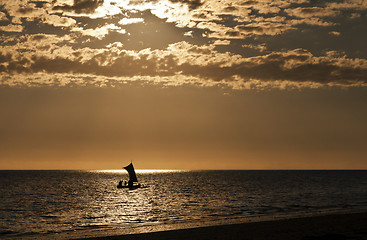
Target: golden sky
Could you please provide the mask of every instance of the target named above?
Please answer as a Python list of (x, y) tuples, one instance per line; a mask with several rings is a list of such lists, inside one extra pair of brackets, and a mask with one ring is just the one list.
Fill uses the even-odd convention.
[(367, 32), (366, 26), (367, 0), (320, 1), (298, 0), (215, 1), (191, 0), (60, 0), (50, 1), (4, 0), (0, 5), (0, 169), (116, 169), (134, 159), (135, 168), (176, 169), (367, 169), (367, 112), (365, 108), (367, 101)]

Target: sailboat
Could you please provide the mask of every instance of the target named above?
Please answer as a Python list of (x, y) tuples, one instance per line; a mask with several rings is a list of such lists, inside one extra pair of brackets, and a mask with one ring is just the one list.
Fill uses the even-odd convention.
[(130, 164), (123, 168), (128, 172), (129, 176), (129, 180), (128, 182), (120, 180), (116, 188), (126, 188), (131, 189), (144, 188), (148, 186), (146, 186), (142, 185), (139, 183), (138, 182), (134, 167), (132, 163), (132, 161)]

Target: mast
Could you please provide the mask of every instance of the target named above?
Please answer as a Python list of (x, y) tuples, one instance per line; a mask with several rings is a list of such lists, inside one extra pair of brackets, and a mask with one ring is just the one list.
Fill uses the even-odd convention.
[(130, 180), (129, 178), (129, 181), (134, 182), (138, 182), (134, 168), (132, 162), (127, 166), (123, 168), (128, 172)]

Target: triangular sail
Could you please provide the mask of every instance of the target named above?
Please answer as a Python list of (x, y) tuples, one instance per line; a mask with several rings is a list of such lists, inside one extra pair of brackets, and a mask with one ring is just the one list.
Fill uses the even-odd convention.
[(129, 175), (130, 180), (128, 181), (137, 182), (138, 182), (134, 168), (132, 163), (131, 162), (128, 166), (124, 167), (125, 171), (126, 169)]

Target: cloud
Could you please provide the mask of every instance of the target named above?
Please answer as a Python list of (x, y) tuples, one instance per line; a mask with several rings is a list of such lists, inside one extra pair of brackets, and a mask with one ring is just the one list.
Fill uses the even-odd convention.
[(127, 25), (131, 24), (136, 23), (144, 22), (144, 19), (142, 18), (125, 18), (121, 19), (118, 23), (121, 25)]
[(67, 12), (73, 12), (78, 14), (82, 13), (85, 14), (89, 14), (94, 13), (97, 8), (103, 5), (104, 1), (105, 0), (74, 0), (74, 3), (71, 5), (67, 4), (59, 5), (53, 7), (54, 10), (61, 10)]
[(171, 2), (176, 3), (178, 2), (179, 3), (187, 4), (188, 5), (190, 9), (196, 9), (202, 5), (204, 3), (200, 0), (170, 0)]
[[(244, 2), (239, 0), (229, 1), (171, 0), (144, 0), (127, 1), (105, 0), (77, 0), (73, 1), (69, 0), (46, 1), (41, 4), (33, 2), (27, 3), (15, 0), (15, 3), (6, 3), (6, 9), (13, 18), (13, 23), (21, 23), (23, 18), (29, 21), (39, 18), (43, 22), (58, 27), (67, 28), (76, 26), (79, 20), (83, 22), (71, 31), (78, 31), (85, 35), (96, 36), (97, 39), (101, 39), (110, 32), (100, 26), (101, 34), (91, 30), (96, 29), (96, 25), (89, 26), (85, 19), (74, 19), (74, 17), (84, 17), (94, 19), (104, 19), (121, 14), (129, 17), (129, 14), (142, 13), (148, 11), (155, 16), (170, 23), (174, 23), (176, 27), (183, 28), (188, 28), (188, 32), (194, 33), (194, 30), (208, 30), (201, 35), (208, 38), (227, 39), (243, 39), (255, 35), (266, 35), (273, 36), (281, 34), (291, 29), (295, 29), (297, 25), (305, 24), (323, 26), (329, 26), (333, 24), (317, 18), (288, 19), (280, 14), (281, 10), (298, 1), (250, 1)], [(285, 9), (292, 15), (305, 15), (328, 16), (338, 11), (330, 9), (326, 10), (319, 7), (314, 7), (310, 8), (305, 8)], [(118, 21), (120, 25), (126, 25), (145, 21), (143, 17), (128, 18), (126, 17)], [(229, 21), (226, 20), (229, 16), (233, 20)], [(116, 24), (116, 22), (109, 22), (106, 24)], [(120, 29), (121, 34), (125, 31)], [(275, 12), (277, 16), (273, 15)]]
[(262, 22), (258, 23), (252, 23), (244, 25), (239, 25), (235, 28), (239, 30), (238, 31), (244, 35), (250, 34), (259, 35), (270, 35), (272, 36), (277, 35), (294, 28), (290, 25), (285, 24), (281, 23), (265, 22)]
[(6, 14), (0, 11), (0, 21), (8, 21), (8, 17), (7, 19)]
[(57, 15), (47, 15), (43, 18), (43, 22), (54, 26), (57, 27), (68, 27), (72, 26), (76, 24), (76, 20), (72, 19), (73, 18), (61, 17)]
[(15, 1), (5, 1), (3, 5), (3, 7), (11, 18), (12, 23), (17, 24), (22, 24), (21, 18), (22, 19), (24, 19), (28, 21), (33, 21), (34, 19), (46, 14), (46, 9), (41, 8), (37, 7), (35, 3), (17, 0), (13, 0)]
[(359, 13), (351, 13), (350, 18), (353, 19), (360, 18), (361, 16), (361, 14)]
[(39, 3), (43, 3), (40, 5), (36, 4), (40, 2), (34, 1), (30, 2), (15, 0), (11, 1), (6, 1), (3, 7), (8, 13), (11, 19), (12, 23), (19, 24), (23, 24), (23, 21), (31, 22), (39, 20), (44, 23), (52, 25), (56, 27), (69, 27), (76, 24), (76, 20), (71, 18), (61, 17), (53, 14), (49, 14), (51, 11), (50, 3), (44, 2)]
[(193, 37), (193, 31), (189, 31), (187, 32), (186, 33), (185, 31), (184, 36)]
[(0, 26), (0, 31), (9, 32), (22, 32), (24, 28), (22, 25), (18, 25), (11, 24), (4, 26)]
[[(42, 55), (37, 52), (29, 53), (15, 56), (10, 53), (3, 52), (0, 56), (1, 65), (0, 70), (6, 75), (26, 74), (30, 76), (37, 73), (86, 75), (105, 78), (122, 78), (126, 81), (138, 78), (142, 79), (149, 78), (153, 81), (161, 82), (158, 78), (164, 78), (166, 82), (175, 83), (179, 75), (191, 80), (187, 84), (208, 85), (220, 84), (238, 88), (247, 87), (256, 82), (256, 86), (275, 86), (289, 84), (304, 86), (341, 85), (349, 86), (356, 85), (367, 85), (367, 60), (361, 59), (352, 59), (330, 53), (324, 56), (316, 57), (304, 49), (297, 49), (281, 52), (274, 52), (266, 55), (247, 58), (228, 53), (220, 53), (214, 49), (215, 45), (196, 46), (185, 42), (180, 43), (172, 44), (165, 50), (156, 50), (146, 49), (139, 51), (131, 51), (123, 50), (121, 45), (112, 46), (101, 50), (97, 53), (91, 49), (87, 48), (77, 50), (61, 48), (56, 55)], [(13, 54), (18, 54), (14, 50)]]
[(236, 82), (242, 84), (254, 80), (265, 83), (269, 83), (273, 82), (278, 83), (282, 82), (303, 83), (323, 85), (329, 85), (340, 84), (342, 85), (367, 84), (367, 80), (365, 76), (367, 72), (367, 60), (356, 60), (343, 58), (315, 57), (303, 49), (291, 50), (293, 51), (273, 53), (263, 56), (244, 59), (238, 63), (234, 63), (230, 66), (223, 67), (218, 63), (209, 64), (205, 66), (196, 66), (187, 62), (181, 65), (182, 73), (205, 79), (211, 79), (215, 81)]
[(229, 38), (235, 39), (239, 39), (243, 38), (239, 32), (230, 27), (227, 27), (224, 25), (213, 22), (212, 22), (206, 21), (208, 22), (201, 22), (196, 25), (196, 28), (201, 29), (209, 30), (210, 32), (207, 36), (207, 37), (212, 38), (220, 38), (231, 39)]
[(120, 42), (116, 42), (109, 44), (105, 47), (110, 48), (122, 48), (123, 46), (124, 45)]
[(348, 9), (363, 10), (367, 9), (367, 1), (363, 0), (344, 0), (346, 1), (336, 2), (332, 1), (331, 3), (326, 3), (327, 7), (334, 9)]
[(304, 24), (318, 26), (323, 26), (325, 27), (329, 26), (333, 26), (337, 24), (332, 22), (327, 22), (322, 20), (319, 18), (312, 17), (310, 18), (296, 19), (288, 20), (287, 22), (293, 26)]
[(331, 35), (338, 36), (340, 36), (340, 32), (334, 31), (332, 31), (328, 33)]
[(336, 16), (339, 12), (329, 8), (313, 7), (309, 7), (305, 8), (299, 7), (300, 8), (289, 9), (285, 9), (285, 12), (289, 14), (291, 16), (295, 16), (301, 18), (315, 17)]
[[(252, 1), (230, 0), (216, 1), (186, 0), (140, 0), (128, 1), (106, 0), (74, 0), (36, 1), (27, 2), (15, 0), (5, 2), (3, 6), (4, 13), (0, 14), (1, 21), (12, 21), (6, 26), (1, 26), (1, 70), (6, 76), (26, 74), (30, 76), (41, 74), (73, 74), (106, 79), (149, 79), (154, 82), (163, 82), (170, 84), (186, 82), (203, 86), (222, 84), (235, 87), (255, 85), (279, 85), (292, 83), (304, 86), (308, 84), (313, 85), (342, 84), (346, 85), (365, 84), (366, 65), (362, 53), (349, 50), (343, 55), (331, 54), (336, 45), (326, 43), (323, 38), (339, 39), (331, 36), (338, 36), (354, 22), (357, 30), (363, 20), (357, 18), (363, 15), (364, 1), (358, 6), (358, 1), (326, 2), (314, 4), (307, 1), (285, 0), (278, 1), (264, 0)], [(299, 34), (306, 29), (313, 41), (299, 40)], [(319, 30), (322, 26), (327, 34), (312, 34)], [(358, 55), (361, 59), (350, 57)], [(155, 36), (163, 32), (164, 36)], [(122, 36), (115, 33), (127, 34)]]
[(94, 38), (102, 39), (111, 31), (115, 31), (121, 33), (121, 34), (125, 34), (126, 32), (126, 30), (119, 27), (113, 24), (109, 24), (104, 26), (95, 28), (96, 29), (85, 29), (78, 27), (73, 28), (71, 31), (74, 32), (78, 32), (82, 34), (82, 35), (96, 37)]
[(265, 52), (266, 50), (266, 44), (264, 43), (260, 44), (245, 44), (241, 46), (244, 47), (254, 49), (259, 51), (260, 52)]
[(228, 40), (217, 40), (215, 41), (214, 41), (213, 45), (229, 45), (230, 43), (230, 41)]

